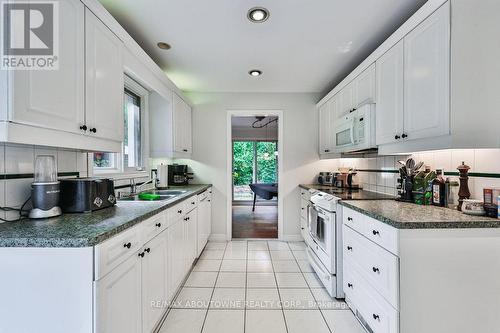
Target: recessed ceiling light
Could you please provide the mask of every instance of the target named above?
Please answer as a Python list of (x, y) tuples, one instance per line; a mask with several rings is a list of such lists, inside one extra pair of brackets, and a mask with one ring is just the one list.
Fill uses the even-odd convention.
[(262, 73), (262, 71), (255, 69), (251, 70), (247, 73), (250, 75), (254, 77), (260, 76)]
[(247, 14), (248, 19), (252, 22), (257, 23), (261, 23), (265, 21), (269, 18), (270, 13), (269, 12), (266, 8), (260, 7), (254, 7), (249, 10)]
[(158, 42), (157, 45), (160, 49), (164, 50), (168, 50), (172, 47), (167, 43), (163, 42)]

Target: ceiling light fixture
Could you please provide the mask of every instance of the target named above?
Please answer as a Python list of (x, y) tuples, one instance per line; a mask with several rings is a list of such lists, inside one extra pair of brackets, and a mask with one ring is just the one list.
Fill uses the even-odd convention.
[(260, 7), (255, 7), (248, 10), (247, 17), (251, 22), (256, 23), (261, 23), (265, 21), (269, 18), (270, 14), (269, 12), (266, 8)]
[(167, 43), (163, 42), (158, 42), (157, 45), (160, 49), (164, 50), (168, 50), (172, 47)]
[(255, 69), (251, 70), (248, 73), (250, 76), (257, 77), (261, 75), (262, 75), (262, 71)]

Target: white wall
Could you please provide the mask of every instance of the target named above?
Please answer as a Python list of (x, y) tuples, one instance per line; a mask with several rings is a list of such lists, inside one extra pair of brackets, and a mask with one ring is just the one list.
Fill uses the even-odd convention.
[(189, 96), (194, 106), (193, 111), (193, 154), (192, 159), (189, 163), (195, 174), (195, 181), (199, 183), (212, 183), (214, 187), (212, 232), (214, 237), (224, 237), (226, 233), (226, 217), (228, 200), (226, 166), (228, 157), (226, 153), (227, 141), (227, 110), (283, 110), (283, 174), (279, 176), (282, 187), (280, 195), (283, 199), (283, 237), (290, 239), (300, 236), (299, 220), (300, 214), (300, 203), (298, 187), (299, 183), (309, 183), (314, 182), (318, 172), (333, 162), (329, 161), (320, 161), (317, 153), (318, 129), (318, 122), (315, 104), (319, 96), (314, 94), (218, 93), (190, 93)]

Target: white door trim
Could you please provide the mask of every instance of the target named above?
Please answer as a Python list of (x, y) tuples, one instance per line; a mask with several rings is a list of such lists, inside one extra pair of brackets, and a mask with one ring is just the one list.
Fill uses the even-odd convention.
[(257, 116), (261, 115), (278, 117), (278, 194), (278, 239), (283, 239), (283, 201), (282, 194), (283, 158), (283, 110), (227, 110), (227, 119), (226, 154), (227, 158), (226, 179), (226, 196), (227, 216), (226, 239), (231, 241), (232, 237), (232, 138), (232, 133), (231, 118), (234, 116)]

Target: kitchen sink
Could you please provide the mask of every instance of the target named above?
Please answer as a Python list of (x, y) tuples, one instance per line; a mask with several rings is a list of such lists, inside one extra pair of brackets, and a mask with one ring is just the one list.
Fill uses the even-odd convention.
[(123, 197), (116, 200), (121, 201), (133, 202), (135, 201), (138, 202), (158, 201), (163, 201), (171, 199), (177, 196), (178, 195), (159, 195), (159, 197), (152, 199), (144, 199), (139, 197), (139, 195), (132, 195), (134, 196)]
[(186, 190), (151, 190), (147, 191), (141, 192), (141, 194), (147, 194), (158, 195), (151, 199), (141, 198), (138, 194), (126, 197), (119, 198), (118, 201), (138, 202), (157, 201), (163, 201), (171, 199), (183, 194), (187, 192)]
[(178, 196), (183, 194), (187, 192), (186, 190), (170, 190), (166, 189), (168, 190), (155, 190), (147, 191), (143, 192), (146, 193), (157, 194), (161, 196), (164, 195), (169, 195)]

